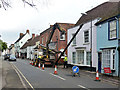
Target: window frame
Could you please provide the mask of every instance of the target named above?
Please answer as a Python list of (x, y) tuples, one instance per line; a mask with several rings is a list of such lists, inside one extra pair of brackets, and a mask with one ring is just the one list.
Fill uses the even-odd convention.
[[(102, 50), (102, 70), (104, 67), (110, 67), (111, 70), (115, 70), (115, 60), (116, 60), (116, 54), (115, 53), (116, 53), (116, 49), (104, 49), (104, 50)], [(113, 60), (113, 55), (114, 55), (114, 60)], [(115, 51), (115, 52), (112, 52)], [(105, 52), (107, 52), (105, 53)], [(107, 60), (105, 61), (105, 60)], [(109, 52), (109, 53), (108, 52)], [(105, 63), (106, 62), (106, 63)]]
[(62, 35), (63, 39), (61, 39), (61, 36), (62, 32), (60, 32), (60, 40), (66, 40), (66, 36), (64, 31), (64, 34)]
[[(108, 23), (108, 40), (113, 40), (117, 39), (117, 20), (113, 19), (114, 20), (110, 20)], [(111, 33), (110, 32), (110, 23), (115, 21), (116, 23), (116, 27), (115, 25), (116, 29), (116, 37), (111, 37), (113, 38), (110, 37)], [(112, 31), (114, 31), (113, 29)]]
[[(76, 52), (73, 52), (72, 53), (72, 63), (75, 64), (76, 62)], [(73, 53), (74, 53), (75, 56), (73, 58)], [(74, 61), (75, 61), (75, 62), (74, 63)]]
[[(76, 35), (72, 42), (72, 45), (76, 45)], [(73, 33), (72, 36), (73, 37), (75, 33)], [(74, 44), (74, 42), (75, 42), (75, 43)]]
[[(84, 38), (83, 42), (84, 40), (84, 44), (89, 43), (91, 41), (89, 40), (90, 38), (89, 30), (85, 30), (83, 33), (84, 37), (83, 40)], [(85, 42), (85, 32), (88, 32), (88, 42)]]

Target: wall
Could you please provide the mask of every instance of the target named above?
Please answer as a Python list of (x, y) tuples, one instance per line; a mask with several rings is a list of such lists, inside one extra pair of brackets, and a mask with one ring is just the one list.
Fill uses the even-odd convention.
[[(116, 54), (115, 61), (115, 73), (113, 73), (113, 76), (118, 76), (118, 61), (119, 63), (118, 58), (119, 57), (117, 48), (118, 46), (118, 39), (114, 40), (108, 40), (108, 22), (105, 22), (97, 26), (97, 51), (100, 52), (101, 50), (99, 49), (104, 48), (116, 47), (116, 51), (115, 56)], [(118, 21), (117, 24), (117, 38), (118, 36), (118, 30), (119, 32), (118, 28), (119, 24), (118, 26)], [(102, 72), (103, 74), (103, 69)]]
[[(69, 59), (68, 63), (70, 64), (74, 64), (72, 62), (72, 53), (73, 51), (76, 52), (76, 49), (74, 49), (78, 47), (81, 48), (86, 48), (85, 51), (86, 53), (86, 51), (90, 51), (91, 45), (91, 22), (87, 22), (87, 24), (86, 22), (78, 33), (76, 37), (76, 45), (72, 45), (72, 42), (68, 49), (68, 61)], [(97, 19), (96, 19), (92, 21), (92, 67), (97, 67), (97, 60), (98, 56), (97, 58), (96, 42), (96, 26), (94, 25), (97, 21)], [(69, 29), (68, 30), (68, 42), (67, 43), (71, 40), (72, 36), (72, 34), (73, 34), (78, 30), (79, 26), (76, 26), (76, 27)], [(89, 30), (89, 43), (85, 44), (84, 41), (84, 31), (87, 31), (85, 30)], [(83, 65), (86, 66), (88, 65)], [(78, 63), (77, 65), (79, 65)]]

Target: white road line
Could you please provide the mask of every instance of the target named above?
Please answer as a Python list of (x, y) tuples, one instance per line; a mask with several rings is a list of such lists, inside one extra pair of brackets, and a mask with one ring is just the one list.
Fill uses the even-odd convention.
[(79, 85), (78, 86), (85, 89), (89, 90), (91, 90), (85, 87), (86, 86)]
[(31, 84), (21, 72), (14, 64), (13, 65), (19, 72), (29, 85), (33, 90), (35, 90)]
[(14, 70), (15, 70), (19, 77), (21, 82), (24, 87), (24, 88), (28, 89), (27, 88), (22, 78), (16, 69), (13, 65), (14, 64), (11, 64)]
[(57, 75), (55, 75), (51, 73), (48, 74), (50, 74), (63, 80), (67, 80)]
[(41, 71), (46, 71), (39, 68), (36, 69), (39, 69)]

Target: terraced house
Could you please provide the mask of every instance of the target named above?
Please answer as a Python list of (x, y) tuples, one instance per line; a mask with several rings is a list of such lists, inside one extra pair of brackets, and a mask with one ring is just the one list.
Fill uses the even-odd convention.
[(97, 30), (97, 50), (98, 54), (99, 70), (100, 72), (105, 74), (104, 68), (105, 69), (106, 68), (110, 68), (111, 72), (112, 73), (106, 73), (106, 74), (115, 76), (120, 76), (120, 2), (108, 2), (110, 3), (106, 3), (106, 7), (110, 7), (108, 8), (103, 8), (105, 13), (106, 12), (108, 12), (103, 14), (105, 14), (103, 18), (101, 18), (101, 19), (97, 24), (96, 22)]
[(102, 4), (90, 10), (85, 13), (82, 13), (82, 15), (75, 25), (75, 27), (68, 29), (68, 43), (77, 30), (79, 28), (80, 24), (84, 24), (83, 26), (77, 35), (68, 49), (68, 63), (74, 65), (76, 65), (82, 67), (88, 68), (95, 70), (96, 68), (96, 72), (98, 69), (100, 73), (102, 69), (102, 73), (104, 73), (104, 67), (108, 67), (109, 66), (112, 71), (111, 75), (118, 76), (119, 60), (118, 61), (119, 55), (118, 48), (119, 40), (119, 36), (120, 32), (119, 27), (119, 19), (120, 3), (118, 2), (109, 2), (111, 1), (103, 3)]

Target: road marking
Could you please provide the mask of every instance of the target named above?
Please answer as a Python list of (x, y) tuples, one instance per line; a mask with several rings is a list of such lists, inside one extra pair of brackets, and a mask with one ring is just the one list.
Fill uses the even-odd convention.
[(14, 64), (13, 65), (19, 72), (29, 85), (33, 90), (35, 90), (31, 84), (21, 72)]
[(63, 80), (67, 80), (57, 75), (55, 75), (51, 73), (48, 74), (50, 74)]
[(36, 69), (39, 69), (41, 71), (46, 71), (39, 68)]
[(85, 87), (86, 86), (79, 85), (78, 86), (85, 89), (89, 90), (91, 90)]
[(28, 89), (27, 88), (22, 78), (16, 69), (13, 65), (14, 64), (11, 64), (14, 70), (15, 70), (19, 77), (21, 82), (24, 87), (24, 88)]

